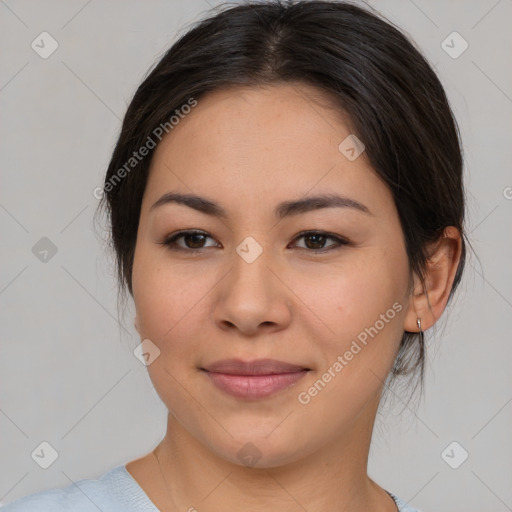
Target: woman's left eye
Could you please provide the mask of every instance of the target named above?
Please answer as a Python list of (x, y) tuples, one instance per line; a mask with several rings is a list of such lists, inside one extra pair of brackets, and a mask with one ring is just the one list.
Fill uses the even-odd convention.
[[(348, 245), (349, 241), (339, 236), (319, 231), (308, 231), (299, 234), (295, 239), (296, 240), (303, 238), (306, 240), (314, 241), (312, 243), (313, 247), (304, 247), (307, 249), (317, 249), (313, 252), (326, 252), (337, 248), (341, 246)], [(334, 244), (332, 244), (325, 249), (325, 241), (329, 239), (334, 240)], [(318, 247), (319, 244), (322, 247)]]
[[(198, 231), (181, 231), (165, 238), (161, 244), (167, 246), (172, 250), (188, 252), (196, 252), (211, 246), (204, 246), (205, 240), (209, 238), (213, 240), (206, 232)], [(320, 231), (304, 231), (295, 237), (294, 242), (303, 238), (307, 241), (305, 247), (297, 247), (301, 249), (309, 249), (313, 252), (326, 252), (337, 248), (349, 244), (349, 241), (339, 236)], [(329, 239), (335, 242), (326, 248), (325, 244)], [(179, 239), (183, 239), (185, 246), (176, 243)], [(218, 247), (218, 243), (213, 245)]]

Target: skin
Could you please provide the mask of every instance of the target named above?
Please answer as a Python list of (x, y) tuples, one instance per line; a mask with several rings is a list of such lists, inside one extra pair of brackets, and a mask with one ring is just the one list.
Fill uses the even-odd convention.
[[(142, 203), (132, 277), (137, 329), (142, 340), (151, 339), (161, 353), (148, 367), (150, 378), (169, 411), (166, 438), (150, 453), (125, 465), (159, 510), (208, 512), (234, 508), (249, 511), (396, 511), (394, 502), (367, 474), (367, 460), (374, 421), (384, 381), (392, 367), (403, 331), (418, 331), (417, 320), (420, 316), (423, 330), (430, 328), (444, 311), (460, 256), (460, 233), (450, 226), (432, 250), (425, 283), (428, 299), (417, 276), (410, 282), (408, 259), (398, 215), (390, 191), (370, 166), (364, 154), (350, 162), (337, 147), (350, 133), (348, 120), (321, 100), (318, 91), (301, 83), (257, 88), (234, 88), (210, 93), (165, 137), (156, 149)], [(298, 383), (267, 398), (249, 401), (233, 397), (217, 389), (199, 368), (223, 358), (255, 359), (269, 357), (312, 369)], [(298, 401), (299, 393), (308, 390), (366, 328), (370, 327), (397, 302), (402, 307), (307, 405)], [(323, 208), (279, 220), (273, 214), (278, 202), (333, 192), (363, 203), (371, 213), (349, 208)], [(170, 191), (197, 194), (220, 204), (228, 213), (227, 219), (217, 218), (176, 203), (150, 209), (161, 196)], [(254, 237), (264, 252), (251, 264), (242, 259), (235, 250), (247, 236)], [(171, 234), (187, 228), (207, 232), (205, 239), (182, 238), (175, 242), (187, 252), (174, 251), (161, 243)], [(296, 235), (305, 230), (326, 231), (347, 239), (349, 244), (336, 247), (335, 239), (317, 240)], [(236, 455), (250, 441), (261, 455), (253, 467), (245, 465)], [(319, 254), (321, 247), (334, 249)]]

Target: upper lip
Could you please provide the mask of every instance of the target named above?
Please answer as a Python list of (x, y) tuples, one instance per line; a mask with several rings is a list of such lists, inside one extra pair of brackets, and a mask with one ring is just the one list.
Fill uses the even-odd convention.
[(249, 361), (244, 361), (240, 359), (223, 359), (215, 362), (201, 369), (214, 373), (219, 373), (237, 375), (263, 375), (276, 374), (291, 373), (308, 370), (310, 369), (301, 365), (297, 365), (273, 359), (260, 359)]

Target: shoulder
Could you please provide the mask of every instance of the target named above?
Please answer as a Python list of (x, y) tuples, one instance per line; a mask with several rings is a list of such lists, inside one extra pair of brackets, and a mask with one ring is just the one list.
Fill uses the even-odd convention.
[(421, 512), (415, 508), (411, 507), (408, 503), (399, 498), (393, 494), (389, 492), (387, 493), (393, 498), (397, 505), (399, 512)]
[(97, 479), (82, 479), (66, 487), (43, 490), (18, 499), (1, 507), (1, 512), (96, 512), (100, 510), (106, 512), (124, 512), (132, 509), (128, 501), (136, 490), (128, 478), (123, 465), (114, 468), (105, 473)]

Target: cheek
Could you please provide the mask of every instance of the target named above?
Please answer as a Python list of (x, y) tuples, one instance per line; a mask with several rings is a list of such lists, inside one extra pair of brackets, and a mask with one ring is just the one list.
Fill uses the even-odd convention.
[(138, 321), (140, 334), (145, 338), (149, 338), (163, 350), (169, 346), (169, 342), (173, 341), (173, 350), (180, 350), (181, 346), (186, 346), (205, 322), (199, 321), (204, 315), (209, 293), (215, 284), (214, 275), (207, 271), (199, 271), (196, 265), (181, 266), (177, 265), (170, 266), (164, 251), (140, 245), (135, 254), (132, 279), (133, 285), (133, 295)]
[(161, 270), (158, 265), (153, 264), (148, 254), (142, 249), (137, 249), (135, 254), (132, 277), (133, 297), (139, 324), (139, 330), (142, 337), (153, 339), (160, 338), (164, 333), (166, 328), (168, 329), (172, 327), (172, 318), (169, 317), (169, 311), (173, 311), (170, 294), (165, 293), (166, 288), (163, 282)]
[[(341, 400), (346, 403), (362, 401), (375, 394), (391, 369), (399, 346), (403, 331), (403, 319), (407, 304), (405, 303), (408, 274), (408, 264), (405, 249), (386, 254), (382, 249), (375, 247), (355, 252), (353, 257), (345, 259), (343, 267), (338, 269), (321, 289), (317, 287), (315, 295), (309, 292), (311, 310), (322, 312), (322, 319), (332, 332), (325, 336), (316, 336), (316, 350), (322, 353), (325, 371), (330, 370), (337, 375), (329, 386), (329, 391), (318, 401)], [(333, 368), (337, 360), (339, 365)]]
[[(328, 336), (315, 336), (316, 344), (315, 350), (322, 353), (323, 366), (318, 371), (317, 380), (308, 388), (302, 389), (301, 399), (309, 402), (311, 417), (319, 417), (319, 429), (322, 422), (337, 426), (351, 421), (369, 401), (376, 397), (392, 366), (403, 332), (402, 319), (406, 309), (404, 302), (408, 271), (406, 254), (398, 252), (386, 258), (378, 249), (359, 253), (353, 261), (345, 260), (346, 270), (339, 269), (330, 280), (330, 284), (314, 294), (309, 293), (311, 309), (323, 312), (322, 319), (333, 333)], [(339, 409), (326, 404), (344, 404)]]
[(405, 310), (404, 298), (407, 285), (408, 269), (406, 256), (400, 253), (387, 258), (380, 249), (355, 253), (350, 258), (346, 258), (340, 266), (323, 279), (322, 286), (318, 286), (318, 281), (314, 288), (309, 282), (304, 289), (300, 291), (301, 295), (308, 297), (308, 302), (315, 311), (319, 311), (324, 321), (335, 334), (342, 333), (344, 339), (356, 337), (361, 331), (375, 323), (381, 314), (385, 314), (398, 301)]

